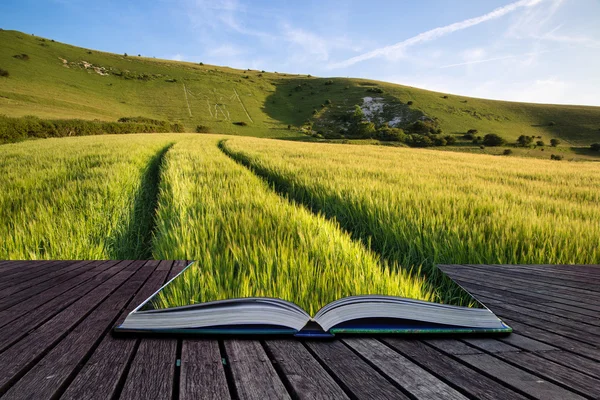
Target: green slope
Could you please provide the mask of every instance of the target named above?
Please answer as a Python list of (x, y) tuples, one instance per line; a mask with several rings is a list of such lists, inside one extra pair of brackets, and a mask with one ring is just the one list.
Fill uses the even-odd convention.
[[(298, 129), (307, 121), (313, 121), (316, 127), (334, 128), (331, 116), (349, 111), (356, 104), (362, 104), (365, 97), (380, 97), (386, 106), (383, 117), (390, 120), (398, 113), (403, 116), (403, 123), (408, 123), (423, 115), (437, 119), (445, 134), (461, 134), (470, 129), (478, 129), (480, 134), (496, 133), (513, 142), (520, 134), (540, 136), (547, 142), (552, 138), (558, 138), (568, 145), (583, 146), (600, 141), (600, 107), (548, 105), (495, 101), (443, 94), (394, 84), (357, 79), (331, 78), (332, 84), (325, 84), (329, 79), (287, 74), (236, 70), (230, 68), (107, 53), (75, 47), (15, 31), (0, 31), (0, 68), (9, 72), (9, 77), (0, 77), (0, 114), (11, 116), (35, 115), (46, 118), (78, 118), (114, 121), (123, 116), (143, 116), (183, 123), (187, 130), (193, 131), (197, 125), (207, 125), (213, 132), (267, 137), (306, 138)], [(383, 89), (383, 94), (366, 92), (371, 86)], [(242, 127), (232, 124), (241, 120), (249, 125)], [(19, 54), (27, 54), (28, 60), (14, 58)]]

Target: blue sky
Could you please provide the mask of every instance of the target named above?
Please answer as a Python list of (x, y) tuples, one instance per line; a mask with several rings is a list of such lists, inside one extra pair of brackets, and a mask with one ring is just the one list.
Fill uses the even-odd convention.
[(600, 0), (422, 0), (355, 1), (341, 0), (321, 1), (211, 0), (106, 0), (99, 2), (84, 0), (2, 0), (0, 7), (0, 28), (18, 30), (93, 49), (229, 66), (322, 76), (364, 77), (446, 92), (479, 97), (532, 102), (600, 105)]

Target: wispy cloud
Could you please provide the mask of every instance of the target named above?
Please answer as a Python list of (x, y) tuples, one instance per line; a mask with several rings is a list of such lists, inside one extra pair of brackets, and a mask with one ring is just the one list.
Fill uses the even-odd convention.
[(328, 67), (332, 69), (347, 67), (357, 63), (378, 57), (393, 57), (402, 54), (403, 50), (409, 47), (422, 43), (434, 40), (452, 33), (458, 31), (498, 18), (522, 8), (528, 8), (536, 5), (544, 0), (521, 0), (498, 8), (486, 14), (427, 31), (405, 40), (392, 45), (376, 49), (348, 59), (344, 61), (330, 64)]
[(554, 50), (550, 50), (538, 51), (521, 54), (514, 54), (484, 59), (478, 59), (470, 60), (463, 62), (444, 65), (439, 67), (441, 69), (470, 65), (490, 62), (495, 61), (518, 58), (535, 57), (542, 54), (547, 53), (559, 51), (562, 49), (556, 49)]

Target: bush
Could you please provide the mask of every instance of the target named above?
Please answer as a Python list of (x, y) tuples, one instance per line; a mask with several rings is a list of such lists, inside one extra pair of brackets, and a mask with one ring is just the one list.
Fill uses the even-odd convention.
[(594, 143), (590, 145), (591, 150), (598, 152), (600, 152), (600, 143)]
[(13, 56), (14, 58), (25, 61), (28, 61), (30, 58), (27, 54), (23, 53), (21, 54), (17, 54)]
[(447, 145), (452, 145), (456, 144), (457, 139), (453, 136), (447, 135), (443, 137), (446, 141)]
[(469, 129), (467, 132), (467, 134), (476, 135), (478, 132), (478, 130), (476, 129)]
[(482, 141), (483, 145), (492, 147), (505, 145), (504, 144), (506, 143), (505, 139), (496, 134), (491, 133), (485, 135)]
[(384, 125), (377, 130), (376, 139), (383, 141), (391, 141), (406, 142), (407, 137), (403, 130), (398, 128), (390, 127), (388, 125)]
[(240, 121), (238, 122), (233, 122), (234, 125), (236, 125), (244, 127), (248, 125), (245, 121)]
[(472, 141), (473, 144), (478, 144), (482, 142), (483, 141), (483, 137), (481, 136), (475, 136)]
[(542, 140), (538, 140), (537, 142), (536, 140), (536, 145), (541, 147), (545, 146), (545, 142)]
[(562, 142), (558, 139), (554, 138), (550, 140), (550, 143), (552, 147), (556, 147)]
[(503, 151), (503, 155), (509, 155), (513, 154), (513, 151), (510, 149), (506, 149)]
[(330, 79), (324, 82), (326, 83), (323, 84), (328, 85), (333, 85), (334, 81)]
[(408, 101), (407, 104), (409, 106), (413, 105), (413, 101)]
[(411, 134), (408, 139), (407, 144), (408, 144), (413, 147), (430, 147), (434, 145), (433, 141), (432, 140), (429, 136), (416, 134)]
[(550, 121), (548, 124), (548, 126), (554, 126), (557, 124), (553, 121)]
[(550, 158), (552, 160), (560, 161), (561, 160), (565, 157), (561, 155), (558, 155), (552, 154)]
[(206, 133), (210, 132), (210, 128), (208, 126), (202, 125), (197, 125), (196, 130), (195, 128), (196, 133)]
[(379, 94), (384, 93), (383, 89), (377, 87), (367, 88), (366, 92), (377, 93)]
[(445, 95), (441, 97), (444, 99), (448, 99), (448, 97), (449, 96)]
[(183, 132), (184, 128), (181, 124), (148, 119), (144, 122), (113, 122), (81, 120), (77, 119), (51, 120), (43, 120), (37, 117), (29, 116), (18, 118), (13, 118), (4, 116), (0, 116), (0, 142), (12, 142), (22, 140), (28, 138), (40, 138), (95, 135), (108, 134), (149, 133)]
[(331, 105), (332, 104), (331, 100), (327, 99), (324, 103), (326, 105)]
[(463, 138), (468, 140), (472, 140), (474, 139), (474, 135), (470, 133), (467, 133), (463, 135)]
[(413, 133), (419, 133), (423, 134), (430, 133), (434, 133), (432, 134), (438, 133), (438, 129), (436, 121), (426, 120), (418, 120), (408, 126), (408, 130)]
[(124, 57), (127, 57), (129, 55), (126, 53), (124, 53)]
[(519, 146), (526, 147), (531, 146), (531, 145), (533, 142), (533, 137), (524, 135), (520, 135), (518, 139), (517, 138), (517, 143)]
[(447, 142), (445, 138), (441, 138), (437, 137), (433, 139), (435, 146), (446, 146), (447, 144)]
[(8, 71), (1, 68), (0, 69), (0, 77), (7, 77), (9, 76), (9, 72)]

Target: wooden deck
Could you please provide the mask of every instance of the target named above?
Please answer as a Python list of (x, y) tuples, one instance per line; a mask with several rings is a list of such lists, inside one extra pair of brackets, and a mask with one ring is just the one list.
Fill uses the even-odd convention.
[(0, 263), (0, 394), (7, 399), (223, 399), (227, 398), (374, 399), (459, 399), (472, 398), (495, 399), (559, 399), (600, 398), (600, 266), (441, 266), (444, 270), (514, 328), (515, 333), (504, 339), (450, 339), (410, 340), (399, 338), (357, 338), (329, 341), (269, 340), (116, 339), (109, 334), (111, 327), (186, 265), (185, 261), (13, 261)]

